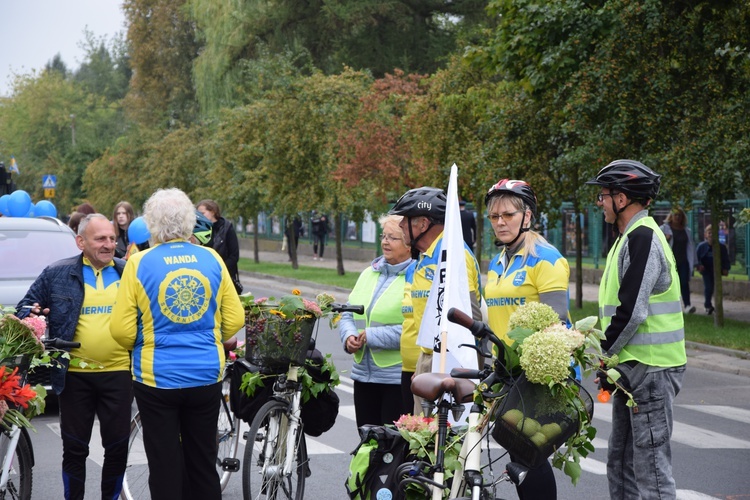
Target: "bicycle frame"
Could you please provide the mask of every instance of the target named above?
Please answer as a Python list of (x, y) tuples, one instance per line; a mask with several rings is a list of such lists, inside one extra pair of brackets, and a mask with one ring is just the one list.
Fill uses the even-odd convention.
[(13, 466), (13, 460), (18, 442), (21, 436), (22, 430), (14, 424), (9, 432), (7, 449), (5, 451), (2, 464), (2, 473), (0, 476), (0, 492), (3, 493), (6, 491), (11, 469)]
[[(298, 366), (291, 364), (286, 375), (285, 385), (290, 383), (295, 388), (290, 401), (287, 393), (274, 392), (274, 398), (285, 401), (289, 404), (288, 412), (289, 418), (289, 427), (286, 431), (285, 455), (282, 470), (278, 471), (274, 471), (277, 477), (285, 477), (291, 474), (296, 454), (295, 445), (297, 440), (296, 437), (301, 430), (301, 385), (298, 384)], [(268, 464), (272, 455), (271, 450), (266, 450), (264, 467), (267, 471), (271, 469)], [(281, 429), (270, 428), (268, 432), (277, 435), (283, 430)], [(270, 446), (270, 439), (266, 445)], [(273, 425), (279, 422), (274, 420)]]

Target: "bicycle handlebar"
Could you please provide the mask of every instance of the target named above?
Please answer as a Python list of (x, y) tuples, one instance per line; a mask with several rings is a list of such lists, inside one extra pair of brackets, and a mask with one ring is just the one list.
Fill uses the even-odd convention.
[(331, 306), (332, 311), (337, 312), (351, 312), (357, 314), (364, 314), (364, 305), (353, 305), (336, 303), (332, 303)]
[(46, 348), (64, 349), (79, 348), (82, 344), (79, 342), (68, 341), (58, 338), (43, 338), (42, 342)]
[(493, 332), (488, 325), (480, 321), (475, 320), (464, 312), (456, 308), (450, 308), (447, 315), (448, 320), (466, 328), (471, 332), (473, 336), (481, 340), (486, 338), (498, 348), (498, 359), (504, 354), (505, 347), (503, 343)]

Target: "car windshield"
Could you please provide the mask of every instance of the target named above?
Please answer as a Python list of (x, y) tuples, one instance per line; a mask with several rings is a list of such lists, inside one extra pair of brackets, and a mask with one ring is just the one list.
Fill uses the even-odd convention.
[(2, 277), (7, 279), (26, 278), (35, 279), (45, 267), (58, 260), (75, 255), (80, 252), (71, 234), (65, 232), (37, 231), (0, 230), (0, 260), (3, 264)]

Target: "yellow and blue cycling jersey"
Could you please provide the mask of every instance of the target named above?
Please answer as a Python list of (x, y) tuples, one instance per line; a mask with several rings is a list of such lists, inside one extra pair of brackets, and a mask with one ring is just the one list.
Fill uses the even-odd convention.
[(231, 338), (244, 324), (244, 311), (223, 260), (213, 249), (192, 244), (182, 240), (173, 240), (131, 256), (123, 273), (110, 327), (113, 338), (126, 349), (133, 351), (132, 366), (133, 380), (155, 388), (186, 388), (207, 385), (220, 381), (225, 358), (222, 341)]
[[(420, 349), (427, 353), (432, 353), (431, 349), (417, 347), (418, 334), (426, 307), (436, 270), (438, 269), (443, 235), (442, 232), (425, 252), (420, 255), (419, 259), (408, 268), (406, 272), (405, 292), (409, 291), (405, 296), (402, 305), (402, 312), (405, 318), (405, 322), (402, 328), (401, 348), (403, 371), (414, 371)], [(464, 243), (466, 266), (470, 293), (472, 294), (472, 302), (479, 303), (480, 297), (479, 266), (471, 250)]]
[(100, 270), (93, 269), (90, 260), (83, 256), (82, 272), (84, 283), (84, 289), (83, 300), (73, 340), (82, 343), (80, 347), (71, 350), (71, 356), (91, 361), (89, 366), (85, 368), (69, 365), (68, 372), (89, 372), (96, 371), (106, 372), (115, 371), (125, 371), (129, 369), (130, 361), (128, 351), (120, 345), (109, 335), (111, 312), (116, 299), (120, 277), (112, 261)]
[(512, 343), (507, 335), (510, 315), (527, 302), (547, 302), (539, 297), (552, 292), (564, 293), (562, 309), (567, 310), (567, 294), (570, 274), (568, 262), (556, 248), (546, 244), (536, 245), (536, 256), (527, 254), (527, 249), (523, 248), (510, 258), (510, 262), (505, 266), (505, 249), (490, 261), (486, 286), (484, 295), (488, 310), (489, 326), (497, 336), (508, 344)]

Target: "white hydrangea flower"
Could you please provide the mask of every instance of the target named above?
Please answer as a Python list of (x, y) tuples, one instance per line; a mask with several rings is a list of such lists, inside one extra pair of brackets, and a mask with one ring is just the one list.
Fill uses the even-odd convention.
[(538, 302), (528, 302), (515, 310), (511, 315), (509, 319), (509, 329), (512, 330), (516, 328), (525, 328), (537, 332), (553, 324), (560, 323), (560, 317), (551, 306)]
[(570, 351), (565, 340), (556, 333), (544, 330), (533, 334), (526, 338), (522, 345), (522, 353), (520, 357), (520, 363), (529, 381), (533, 383), (563, 382), (568, 378), (570, 361)]
[(583, 334), (577, 330), (573, 329), (569, 329), (564, 325), (560, 323), (547, 327), (544, 331), (560, 336), (565, 342), (568, 349), (571, 353), (580, 347), (584, 345), (585, 338)]

